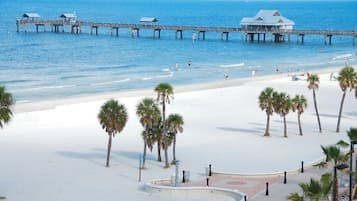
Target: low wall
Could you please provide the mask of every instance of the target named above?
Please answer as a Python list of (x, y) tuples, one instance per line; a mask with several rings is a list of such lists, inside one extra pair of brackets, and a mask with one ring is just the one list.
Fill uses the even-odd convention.
[(245, 195), (248, 200), (248, 196), (241, 192), (237, 190), (231, 190), (223, 188), (213, 187), (196, 187), (192, 186), (192, 187), (187, 186), (183, 187), (176, 187), (170, 186), (170, 180), (166, 179), (168, 180), (160, 179), (162, 180), (154, 180), (149, 182), (145, 184), (145, 188), (147, 192), (161, 192), (178, 193), (182, 194), (185, 193), (185, 195), (196, 194), (203, 194), (208, 195), (212, 194), (217, 195), (226, 196), (236, 201), (244, 201), (244, 197)]

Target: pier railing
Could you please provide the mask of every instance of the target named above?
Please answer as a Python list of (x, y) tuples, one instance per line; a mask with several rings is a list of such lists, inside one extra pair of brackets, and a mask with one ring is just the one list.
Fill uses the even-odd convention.
[(16, 20), (17, 30), (19, 32), (21, 26), (24, 26), (27, 32), (27, 25), (35, 25), (37, 33), (39, 30), (38, 26), (43, 26), (45, 31), (45, 26), (51, 26), (51, 31), (59, 32), (59, 27), (62, 27), (62, 32), (64, 32), (64, 26), (70, 26), (70, 32), (75, 33), (81, 33), (81, 27), (88, 27), (92, 30), (95, 29), (96, 36), (98, 33), (98, 28), (104, 28), (115, 29), (118, 36), (118, 29), (130, 29), (136, 32), (131, 35), (139, 37), (139, 30), (144, 29), (153, 30), (153, 37), (156, 38), (156, 32), (158, 32), (158, 37), (159, 39), (161, 30), (176, 31), (176, 39), (179, 32), (180, 34), (179, 38), (182, 39), (182, 32), (187, 31), (193, 31), (198, 33), (198, 39), (200, 39), (201, 33), (204, 41), (206, 32), (215, 32), (222, 33), (221, 38), (228, 40), (228, 33), (240, 33), (245, 35), (246, 40), (254, 41), (257, 34), (259, 42), (260, 38), (260, 35), (263, 34), (263, 39), (265, 42), (265, 35), (270, 33), (272, 39), (276, 42), (285, 41), (285, 36), (287, 36), (290, 41), (290, 35), (296, 35), (297, 41), (298, 43), (301, 37), (301, 43), (304, 43), (304, 35), (320, 35), (325, 37), (325, 44), (327, 38), (330, 45), (331, 43), (331, 38), (336, 35), (347, 36), (352, 36), (353, 45), (355, 45), (355, 39), (357, 36), (357, 30), (300, 30), (292, 29), (294, 30), (274, 29), (276, 28), (268, 29), (247, 29), (232, 27), (222, 27), (200, 26), (172, 25), (144, 24), (109, 23), (96, 22), (80, 21), (51, 20)]

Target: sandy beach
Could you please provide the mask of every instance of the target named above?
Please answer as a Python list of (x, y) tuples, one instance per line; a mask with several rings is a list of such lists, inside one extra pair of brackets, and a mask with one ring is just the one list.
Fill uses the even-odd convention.
[[(2, 161), (0, 176), (0, 195), (5, 195), (9, 201), (97, 201), (132, 200), (136, 201), (147, 200), (176, 200), (173, 198), (158, 194), (150, 194), (142, 190), (143, 183), (153, 179), (168, 178), (174, 173), (175, 167), (164, 169), (164, 163), (156, 162), (156, 146), (149, 155), (142, 182), (138, 182), (138, 159), (144, 145), (140, 135), (142, 128), (135, 113), (136, 106), (143, 97), (157, 97), (152, 88), (143, 90), (129, 91), (85, 97), (78, 97), (61, 100), (16, 104), (14, 118), (4, 129), (0, 130), (0, 157)], [(313, 105), (312, 94), (304, 80), (292, 81), (288, 74), (281, 74), (240, 79), (223, 80), (219, 82), (186, 86), (173, 86), (175, 90), (174, 99), (167, 107), (167, 113), (180, 113), (185, 119), (184, 132), (177, 137), (177, 156), (181, 163), (181, 169), (190, 170), (192, 179), (202, 177), (207, 166), (211, 164), (215, 172), (242, 174), (266, 174), (297, 170), (303, 160), (307, 166), (322, 159), (323, 155), (320, 145), (333, 144), (342, 139), (347, 141), (346, 132), (352, 126), (356, 126), (357, 114), (356, 100), (353, 93), (347, 93), (344, 106), (340, 133), (335, 132), (342, 93), (337, 81), (329, 80), (331, 72), (338, 72), (339, 68), (316, 70), (320, 77), (320, 89), (316, 92), (323, 133), (319, 133)], [(286, 92), (292, 97), (301, 93), (308, 99), (308, 108), (302, 116), (303, 137), (298, 134), (297, 114), (290, 112), (287, 117), (288, 138), (283, 138), (283, 125), (282, 118), (274, 113), (271, 119), (271, 137), (263, 137), (267, 115), (258, 107), (258, 97), (261, 91), (268, 86), (273, 88), (277, 91)], [(99, 124), (97, 118), (100, 106), (111, 97), (117, 99), (128, 108), (129, 119), (122, 133), (116, 136), (113, 141), (110, 169), (105, 167), (106, 148), (108, 137)], [(177, 200), (194, 200), (198, 198), (177, 198)], [(170, 149), (169, 158), (173, 157)]]

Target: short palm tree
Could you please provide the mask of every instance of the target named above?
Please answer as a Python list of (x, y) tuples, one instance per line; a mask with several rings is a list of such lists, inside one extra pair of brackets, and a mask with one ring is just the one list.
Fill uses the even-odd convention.
[(295, 201), (305, 201), (305, 197), (312, 201), (316, 201), (327, 200), (330, 194), (332, 189), (333, 181), (330, 174), (325, 174), (323, 175), (322, 175), (319, 181), (311, 178), (309, 183), (303, 183), (299, 184), (299, 185), (303, 191), (303, 195), (299, 195), (298, 193), (293, 193), (288, 196), (288, 200)]
[(326, 167), (329, 162), (331, 162), (334, 168), (333, 181), (333, 190), (334, 188), (333, 196), (334, 196), (333, 200), (338, 201), (338, 187), (337, 176), (336, 167), (346, 162), (349, 158), (349, 153), (345, 154), (343, 153), (338, 145), (332, 145), (328, 146), (321, 146), (326, 158), (326, 160), (314, 166), (325, 167)]
[(162, 107), (162, 114), (163, 130), (163, 134), (162, 138), (164, 146), (165, 158), (165, 168), (168, 168), (169, 166), (167, 148), (168, 150), (167, 139), (167, 129), (165, 116), (166, 108), (166, 102), (168, 105), (173, 97), (173, 92), (174, 94), (173, 88), (170, 84), (166, 83), (161, 83), (157, 85), (154, 90), (157, 92), (157, 100)]
[(347, 89), (353, 90), (355, 86), (354, 87), (356, 80), (355, 82), (357, 76), (356, 73), (352, 67), (348, 66), (345, 66), (339, 73), (339, 75), (337, 79), (339, 82), (340, 87), (343, 93), (340, 105), (338, 120), (337, 125), (336, 132), (339, 132), (340, 128), (340, 123), (342, 112), (344, 101), (346, 94)]
[(1, 86), (0, 87), (0, 128), (3, 128), (5, 124), (6, 124), (10, 121), (13, 114), (12, 115), (11, 107), (15, 102), (13, 97), (11, 93), (6, 92), (6, 91), (5, 87)]
[(176, 161), (176, 136), (178, 132), (182, 133), (183, 131), (183, 129), (184, 121), (182, 116), (178, 114), (170, 114), (167, 120), (168, 130), (168, 132), (171, 136), (172, 134), (173, 142), (173, 163), (177, 162)]
[(265, 131), (264, 136), (270, 136), (269, 128), (270, 122), (270, 117), (273, 113), (273, 92), (274, 92), (273, 88), (268, 87), (262, 91), (259, 96), (259, 106), (261, 109), (262, 110), (266, 112), (267, 118), (266, 128)]
[(303, 113), (307, 106), (307, 102), (306, 98), (302, 95), (296, 95), (292, 100), (292, 111), (294, 112), (296, 111), (298, 115), (298, 119), (299, 131), (300, 135), (303, 135), (302, 130), (300, 117), (302, 113)]
[(112, 137), (115, 137), (115, 134), (119, 133), (122, 131), (126, 124), (128, 117), (127, 111), (124, 105), (118, 103), (118, 101), (111, 99), (103, 104), (98, 115), (98, 118), (100, 123), (102, 127), (108, 134), (109, 138), (108, 142), (107, 155), (106, 166), (109, 167), (110, 153), (111, 151)]
[(141, 168), (145, 168), (146, 155), (146, 151), (148, 144), (148, 140), (146, 139), (150, 138), (152, 128), (155, 122), (157, 122), (160, 116), (160, 111), (154, 99), (150, 98), (144, 98), (137, 106), (136, 113), (139, 118), (140, 118), (140, 122), (146, 131), (142, 133), (144, 141), (143, 161), (142, 166)]
[(274, 111), (282, 117), (283, 117), (284, 127), (284, 137), (287, 137), (287, 131), (286, 116), (290, 111), (292, 108), (292, 103), (290, 97), (286, 93), (280, 92), (282, 93), (274, 92), (273, 94), (274, 102), (273, 100), (273, 105)]
[(319, 80), (319, 76), (316, 74), (312, 74), (307, 78), (308, 84), (308, 89), (312, 89), (313, 93), (313, 98), (315, 110), (317, 118), (319, 129), (320, 134), (322, 131), (320, 119), (318, 111), (316, 97), (316, 93), (315, 91), (319, 89), (319, 85), (320, 81)]

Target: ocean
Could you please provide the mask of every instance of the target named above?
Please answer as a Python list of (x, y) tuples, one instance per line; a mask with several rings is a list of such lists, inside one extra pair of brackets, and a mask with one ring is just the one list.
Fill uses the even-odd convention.
[[(206, 33), (206, 40), (192, 41), (192, 31), (183, 32), (184, 40), (175, 40), (175, 31), (161, 31), (161, 39), (152, 39), (152, 31), (140, 30), (140, 38), (130, 38), (130, 30), (120, 29), (119, 37), (111, 36), (109, 29), (99, 29), (99, 36), (91, 35), (89, 29), (83, 29), (83, 33), (78, 35), (66, 33), (52, 33), (47, 26), (47, 32), (35, 33), (33, 26), (29, 32), (16, 33), (15, 21), (27, 12), (35, 12), (40, 14), (42, 19), (58, 19), (62, 13), (76, 13), (79, 21), (130, 23), (138, 23), (141, 17), (157, 17), (161, 25), (184, 25), (238, 27), (242, 17), (252, 17), (261, 9), (270, 9), (279, 10), (282, 15), (294, 21), (296, 29), (353, 30), (357, 30), (357, 1), (215, 1), (194, 0), (190, 1), (171, 0), (166, 1), (122, 0), (60, 0), (56, 1), (38, 0), (0, 0), (0, 85), (5, 85), (8, 91), (13, 93), (18, 103), (62, 98), (153, 87), (161, 82), (168, 82), (174, 85), (210, 82), (224, 79), (224, 74), (228, 74), (230, 78), (249, 77), (254, 69), (258, 75), (274, 74), (277, 67), (281, 72), (309, 70), (329, 67), (342, 66), (347, 63), (353, 65), (357, 64), (357, 46), (352, 47), (352, 37), (333, 36), (332, 46), (324, 45), (324, 36), (305, 36), (305, 44), (296, 44), (296, 37), (292, 36), (291, 41), (282, 43), (266, 42), (246, 42), (243, 35), (231, 33), (228, 41), (220, 41), (220, 33)], [(191, 67), (187, 64), (191, 60)]]

